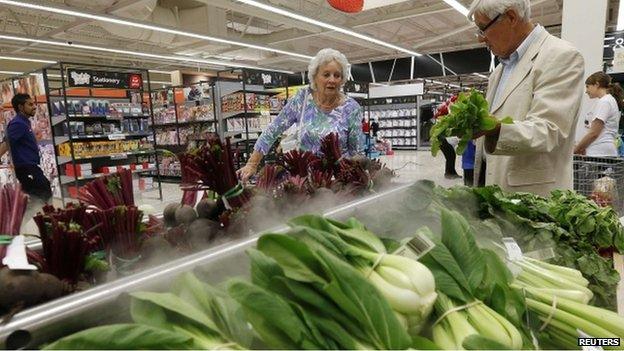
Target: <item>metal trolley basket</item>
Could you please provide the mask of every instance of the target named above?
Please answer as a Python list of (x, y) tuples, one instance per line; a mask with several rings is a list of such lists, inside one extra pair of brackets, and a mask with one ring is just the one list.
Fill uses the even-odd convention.
[(593, 199), (600, 205), (611, 205), (619, 215), (624, 215), (624, 158), (616, 157), (598, 157), (592, 156), (574, 155), (573, 165), (574, 173), (574, 190), (581, 194)]

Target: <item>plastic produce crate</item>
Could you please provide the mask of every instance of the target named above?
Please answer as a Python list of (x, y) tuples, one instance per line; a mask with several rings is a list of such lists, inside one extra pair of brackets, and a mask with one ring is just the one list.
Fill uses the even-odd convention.
[(619, 215), (624, 215), (624, 158), (616, 157), (602, 157), (575, 155), (573, 163), (574, 175), (574, 190), (592, 199), (602, 206), (612, 206)]

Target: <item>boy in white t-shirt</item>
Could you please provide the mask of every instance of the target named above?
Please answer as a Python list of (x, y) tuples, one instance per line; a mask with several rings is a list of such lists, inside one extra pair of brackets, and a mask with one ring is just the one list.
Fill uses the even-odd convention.
[(618, 156), (617, 143), (619, 124), (621, 115), (620, 110), (624, 102), (624, 92), (618, 83), (611, 83), (611, 78), (606, 74), (602, 72), (596, 72), (587, 78), (586, 83), (586, 92), (591, 99), (599, 99), (591, 112), (589, 112), (585, 119), (586, 134), (576, 146), (574, 152), (576, 154), (592, 156)]

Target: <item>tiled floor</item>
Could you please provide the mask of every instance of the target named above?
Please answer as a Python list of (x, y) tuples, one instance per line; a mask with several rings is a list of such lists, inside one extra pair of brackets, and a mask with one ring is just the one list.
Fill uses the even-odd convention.
[[(381, 161), (385, 163), (388, 167), (396, 171), (398, 176), (394, 181), (398, 183), (407, 183), (422, 179), (427, 179), (432, 180), (441, 185), (446, 186), (450, 186), (463, 183), (463, 179), (456, 179), (450, 180), (444, 178), (444, 166), (445, 158), (440, 154), (434, 158), (429, 151), (397, 151), (393, 156), (382, 156)], [(179, 188), (178, 184), (168, 183), (162, 183), (163, 200), (159, 200), (159, 194), (157, 190), (142, 192), (135, 195), (137, 204), (150, 204), (159, 214), (167, 204), (173, 202), (179, 202), (182, 194)], [(37, 233), (38, 231), (33, 221), (31, 220), (22, 227), (22, 233)], [(456, 170), (461, 176), (461, 157), (456, 158)], [(25, 218), (32, 218), (40, 206), (36, 208), (31, 209)]]

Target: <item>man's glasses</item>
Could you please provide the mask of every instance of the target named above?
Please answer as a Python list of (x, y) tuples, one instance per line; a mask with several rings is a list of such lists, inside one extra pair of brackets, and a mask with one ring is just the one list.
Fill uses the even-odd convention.
[(485, 32), (493, 25), (498, 21), (503, 14), (499, 14), (493, 18), (487, 25), (482, 28), (478, 28), (477, 31), (476, 36), (481, 37), (483, 37), (482, 38), (486, 36), (486, 33)]

